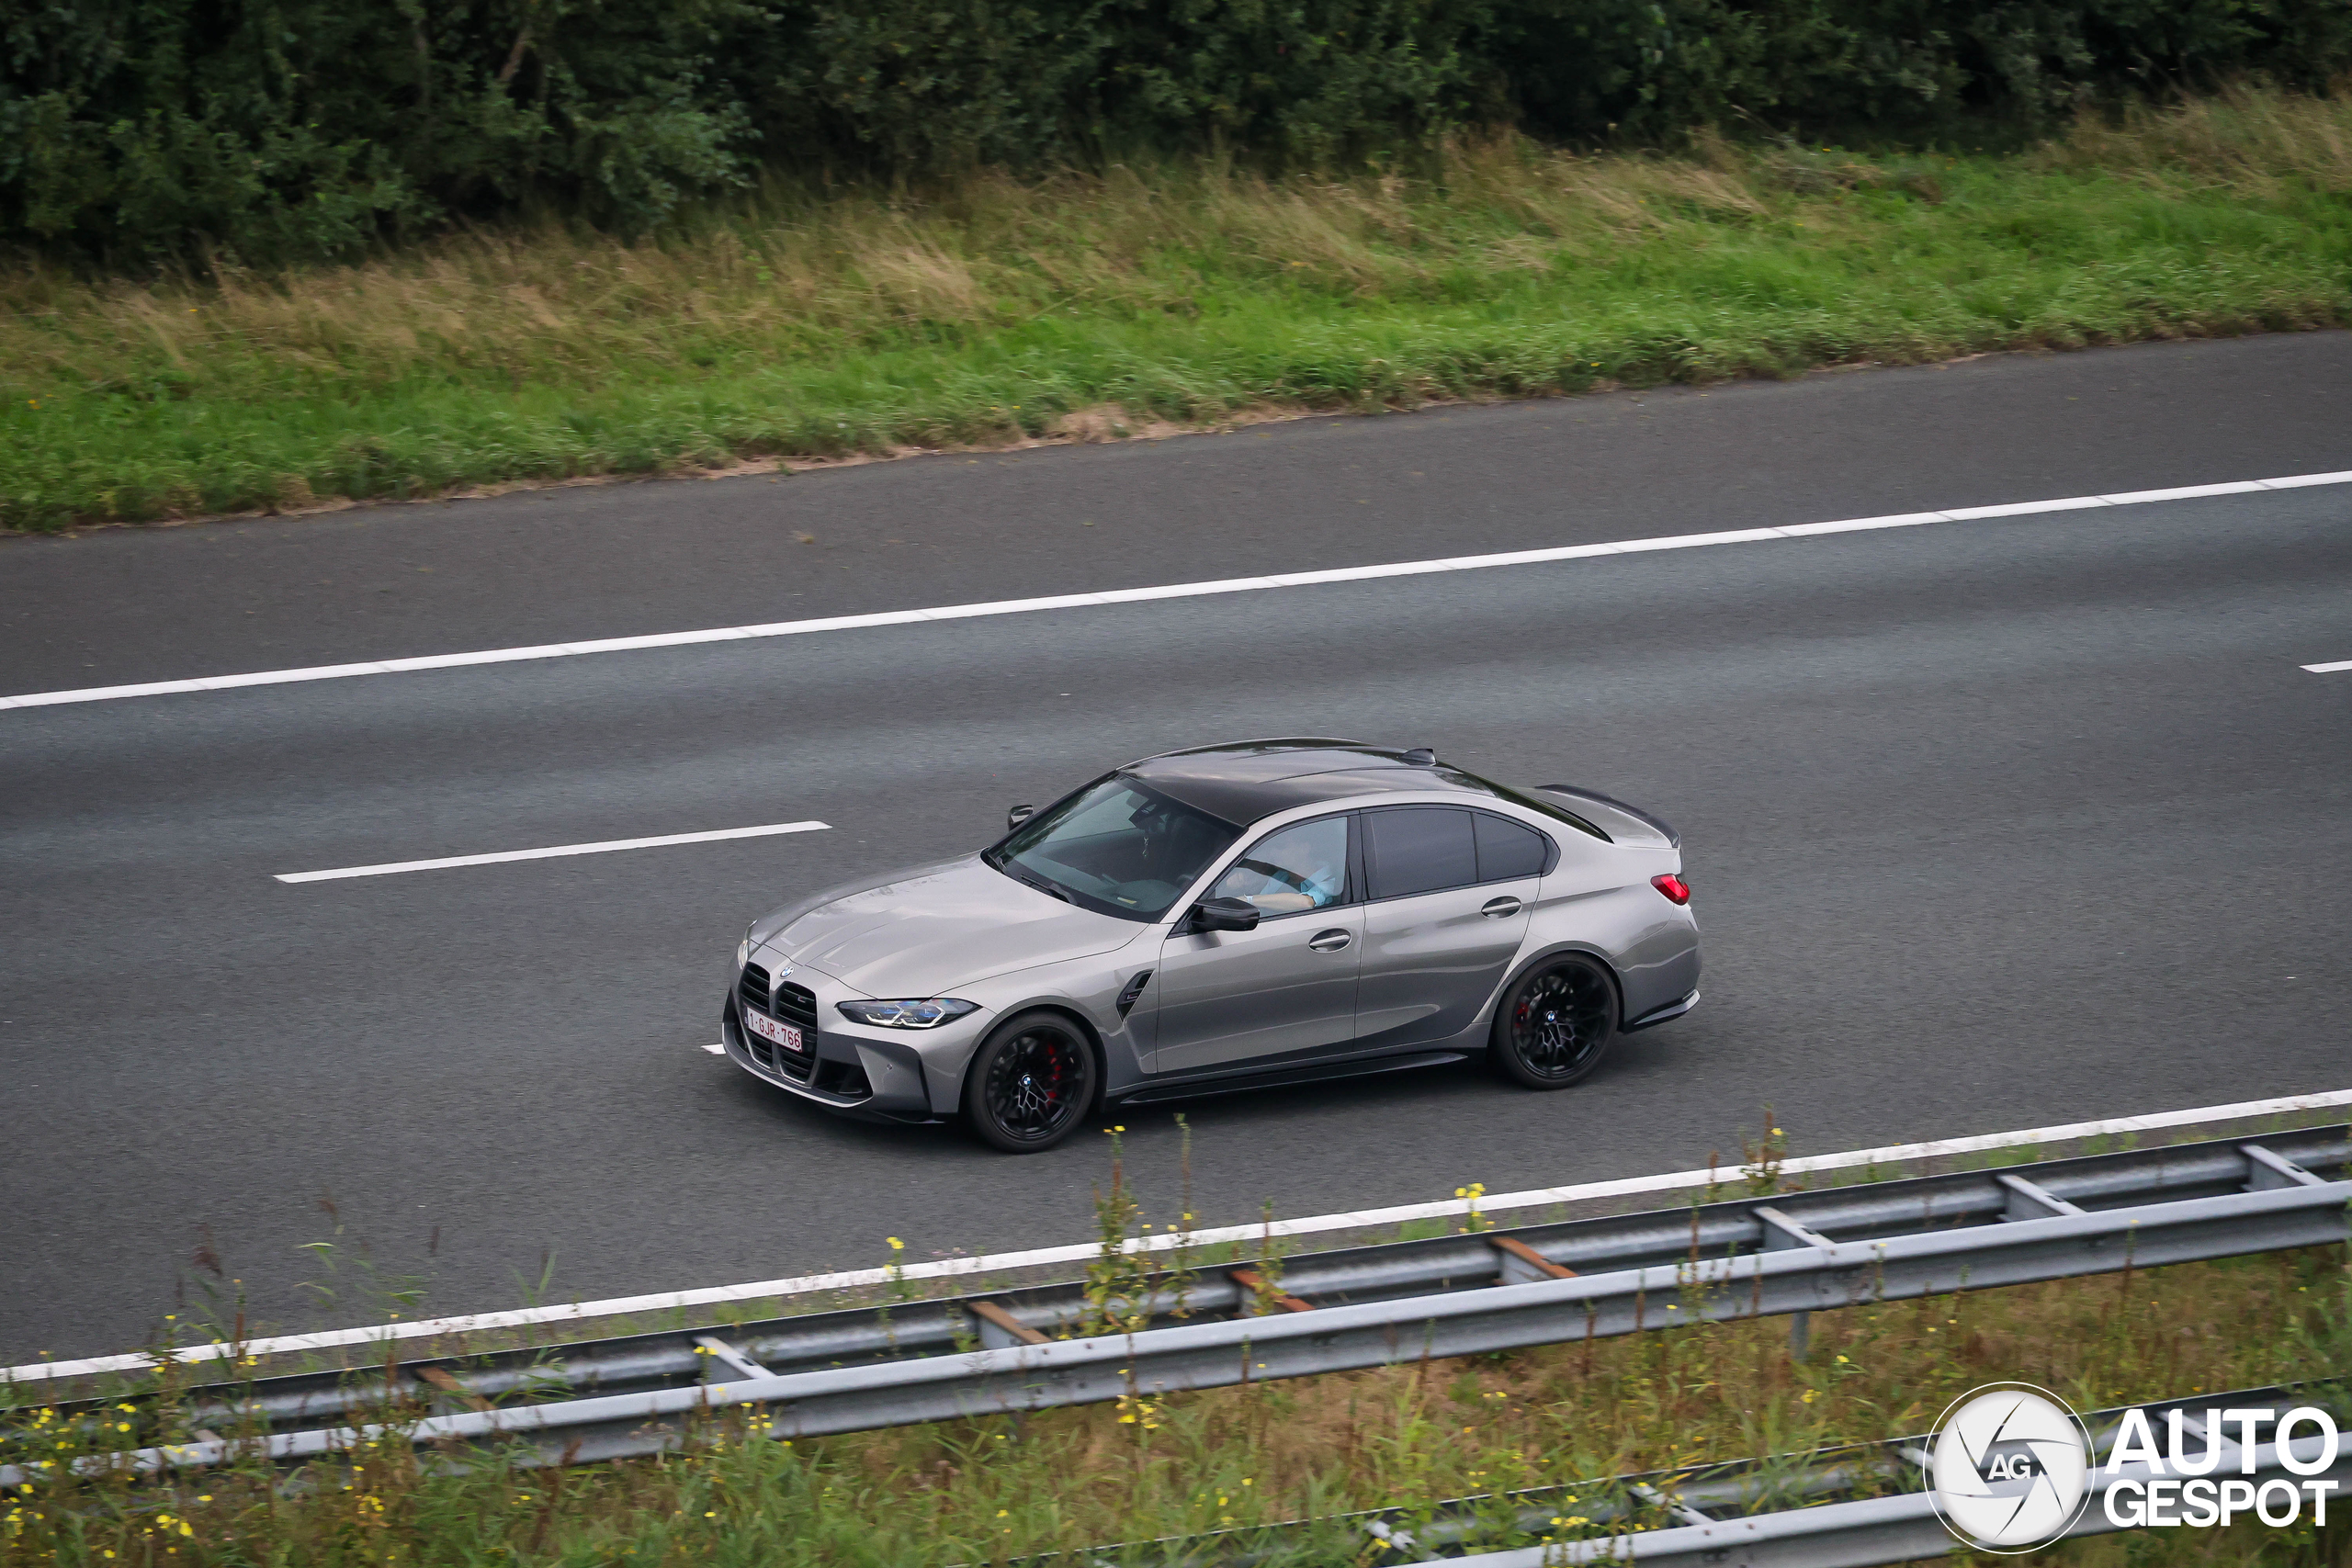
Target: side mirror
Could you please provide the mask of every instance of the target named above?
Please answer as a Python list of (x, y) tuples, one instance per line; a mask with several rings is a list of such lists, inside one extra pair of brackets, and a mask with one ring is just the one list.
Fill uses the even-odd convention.
[(1035, 813), (1035, 806), (1028, 804), (1013, 806), (1007, 813), (1006, 823), (1008, 831), (1018, 828)]
[(1194, 908), (1187, 926), (1189, 933), (1214, 931), (1246, 931), (1253, 930), (1261, 919), (1261, 911), (1245, 900), (1234, 897), (1222, 897), (1204, 900)]

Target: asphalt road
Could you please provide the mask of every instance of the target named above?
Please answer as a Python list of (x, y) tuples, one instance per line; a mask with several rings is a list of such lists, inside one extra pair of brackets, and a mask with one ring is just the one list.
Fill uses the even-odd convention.
[[(411, 675), (0, 713), (1, 1359), (123, 1349), (149, 1332), (200, 1241), (245, 1283), (253, 1324), (289, 1328), (374, 1320), (400, 1276), (430, 1278), (424, 1311), (514, 1305), (552, 1255), (551, 1296), (604, 1296), (878, 1262), (895, 1234), (915, 1257), (1077, 1239), (1106, 1160), (1099, 1134), (1042, 1157), (996, 1156), (952, 1128), (871, 1129), (799, 1106), (704, 1053), (742, 923), (797, 890), (985, 841), (1012, 801), (1039, 799), (1129, 755), (1231, 736), (1317, 732), (1419, 745), (1507, 780), (1580, 782), (1652, 806), (1682, 829), (1707, 946), (1706, 1001), (1567, 1095), (1527, 1095), (1463, 1068), (1193, 1105), (1194, 1208), (1210, 1223), (1334, 1210), (1673, 1168), (1736, 1150), (1770, 1101), (1803, 1152), (2346, 1087), (2352, 972), (2352, 679), (2297, 668), (2352, 654), (2352, 487), (2331, 488)], [(0, 546), (11, 692), (1506, 548), (2352, 468), (2352, 339), (2335, 333), (1816, 378), (1794, 384), (1296, 424), (1159, 444), (874, 466), (792, 478), (653, 485)], [(272, 874), (814, 818), (828, 832), (291, 886)], [(1125, 1115), (1150, 1217), (1175, 1210), (1177, 1140), (1167, 1109)]]

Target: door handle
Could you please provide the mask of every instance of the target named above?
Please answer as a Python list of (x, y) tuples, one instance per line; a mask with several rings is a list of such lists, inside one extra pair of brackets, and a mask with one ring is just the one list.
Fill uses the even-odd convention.
[(1487, 918), (1501, 919), (1517, 914), (1523, 907), (1521, 900), (1513, 897), (1505, 896), (1491, 900), (1482, 907), (1481, 913)]
[(1331, 929), (1318, 933), (1310, 940), (1307, 945), (1316, 951), (1329, 953), (1340, 951), (1350, 944), (1351, 938), (1350, 931), (1340, 929)]

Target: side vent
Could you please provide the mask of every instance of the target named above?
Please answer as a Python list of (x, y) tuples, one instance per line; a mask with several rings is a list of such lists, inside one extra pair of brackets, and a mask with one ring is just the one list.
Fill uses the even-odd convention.
[(1115, 1005), (1118, 1015), (1123, 1018), (1128, 1015), (1136, 1003), (1152, 975), (1152, 971), (1145, 970), (1137, 973), (1127, 984), (1117, 998)]

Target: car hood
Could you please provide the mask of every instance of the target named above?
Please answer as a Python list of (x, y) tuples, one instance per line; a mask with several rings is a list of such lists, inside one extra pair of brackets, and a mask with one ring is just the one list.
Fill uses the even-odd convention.
[(1106, 952), (1136, 940), (1148, 926), (1079, 908), (1020, 883), (970, 855), (899, 873), (882, 884), (847, 892), (804, 908), (764, 939), (794, 962), (807, 964), (872, 997), (945, 996), (965, 985), (1018, 969)]

